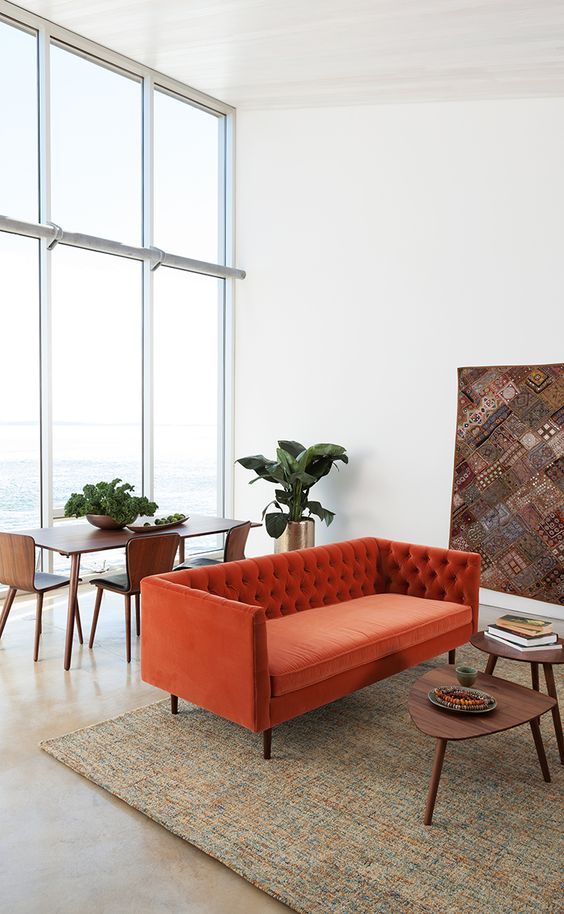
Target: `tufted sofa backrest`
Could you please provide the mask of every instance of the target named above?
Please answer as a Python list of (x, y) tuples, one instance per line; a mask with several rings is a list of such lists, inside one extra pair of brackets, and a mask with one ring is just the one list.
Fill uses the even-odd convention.
[(478, 554), (380, 539), (378, 540), (384, 591), (437, 600), (444, 600), (470, 606), (477, 624), (479, 602), (480, 558)]
[(320, 606), (338, 603), (383, 591), (377, 540), (373, 538), (364, 538), (345, 542), (274, 555), (270, 555), (176, 572), (166, 577), (170, 580), (229, 599), (264, 607), (268, 618), (274, 618)]

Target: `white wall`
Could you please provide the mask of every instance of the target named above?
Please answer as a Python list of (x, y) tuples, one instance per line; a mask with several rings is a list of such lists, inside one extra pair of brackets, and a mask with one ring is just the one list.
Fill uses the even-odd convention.
[[(318, 528), (318, 543), (368, 534), (439, 545), (448, 543), (458, 366), (556, 362), (563, 357), (564, 245), (564, 99), (246, 112), (238, 113), (237, 170), (238, 262), (249, 274), (237, 287), (235, 394), (235, 457), (260, 452), (273, 454), (277, 437), (336, 442), (348, 447), (351, 465), (318, 486), (318, 498), (338, 514), (332, 528)], [(235, 517), (257, 517), (272, 493), (268, 484), (247, 485), (250, 474), (235, 468)], [(250, 552), (272, 551), (272, 543), (263, 532), (253, 534)]]

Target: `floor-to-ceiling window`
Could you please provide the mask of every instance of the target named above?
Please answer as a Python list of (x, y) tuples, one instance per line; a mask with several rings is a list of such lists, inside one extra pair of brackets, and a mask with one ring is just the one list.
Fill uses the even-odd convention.
[[(39, 343), (39, 245), (36, 239), (0, 233), (0, 460), (0, 530), (39, 524), (41, 518)], [(37, 39), (34, 32), (12, 27), (0, 20), (0, 213), (9, 213), (16, 219), (37, 220), (39, 216), (38, 143)]]
[(163, 512), (220, 513), (225, 509), (224, 464), (226, 306), (236, 271), (229, 263), (230, 109), (202, 98), (175, 82), (95, 46), (22, 11), (22, 22), (9, 18), (0, 0), (0, 331), (3, 353), (0, 365), (0, 530), (60, 522), (66, 498), (86, 483), (120, 477), (155, 499)]

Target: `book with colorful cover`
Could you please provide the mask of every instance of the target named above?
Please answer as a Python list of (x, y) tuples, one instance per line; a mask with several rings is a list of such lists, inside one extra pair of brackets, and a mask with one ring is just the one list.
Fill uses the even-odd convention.
[(521, 632), (501, 628), (495, 624), (488, 627), (492, 630), (499, 636), (507, 638), (507, 640), (525, 644), (549, 644), (557, 641), (557, 635), (551, 632), (537, 635), (525, 634)]
[(547, 634), (552, 632), (552, 624), (548, 624), (540, 628), (532, 628), (515, 623), (498, 622), (495, 623), (498, 627), (507, 629), (513, 631), (520, 631), (524, 633), (534, 635)]
[(540, 645), (554, 643), (559, 639), (556, 633), (551, 633), (536, 635), (524, 634), (511, 631), (507, 629), (500, 628), (495, 624), (491, 624), (488, 629), (500, 637), (505, 638), (509, 641), (519, 643), (525, 645)]
[(508, 614), (499, 618), (495, 623), (497, 627), (524, 634), (537, 635), (549, 634), (552, 633), (552, 626), (551, 622), (540, 619), (532, 620), (522, 617)]

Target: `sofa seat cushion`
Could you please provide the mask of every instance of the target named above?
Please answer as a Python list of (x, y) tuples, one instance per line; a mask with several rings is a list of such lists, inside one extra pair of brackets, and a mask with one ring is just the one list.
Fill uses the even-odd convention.
[(471, 607), (459, 604), (397, 594), (384, 593), (371, 595), (336, 604), (310, 609), (266, 622), (272, 696), (280, 696), (322, 681), (343, 672), (408, 648), (472, 623)]

